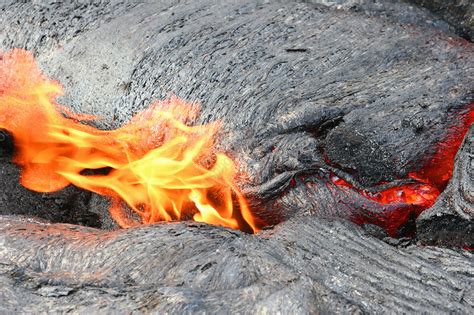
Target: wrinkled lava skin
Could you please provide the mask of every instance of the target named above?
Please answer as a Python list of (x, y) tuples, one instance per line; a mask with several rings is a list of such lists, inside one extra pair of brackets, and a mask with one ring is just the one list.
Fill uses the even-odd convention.
[[(340, 9), (305, 3), (255, 3), (243, 1), (204, 1), (112, 4), (104, 1), (99, 4), (2, 4), (0, 41), (2, 50), (19, 47), (34, 51), (45, 73), (65, 85), (67, 95), (60, 101), (78, 112), (100, 115), (100, 128), (116, 128), (155, 100), (174, 94), (189, 101), (199, 101), (203, 109), (198, 124), (222, 119), (224, 127), (219, 136), (220, 147), (238, 161), (249, 178), (240, 182), (257, 215), (277, 227), (256, 236), (194, 223), (160, 224), (110, 232), (84, 227), (40, 222), (31, 216), (53, 221), (113, 229), (104, 199), (72, 188), (50, 195), (39, 195), (16, 186), (18, 171), (7, 159), (1, 164), (0, 214), (29, 215), (30, 219), (2, 216), (0, 227), (0, 311), (85, 311), (230, 312), (273, 312), (292, 313), (382, 311), (419, 312), (439, 311), (465, 313), (473, 308), (471, 253), (447, 249), (410, 247), (400, 250), (370, 236), (348, 221), (328, 220), (323, 217), (353, 218), (361, 215), (388, 214), (407, 205), (384, 205), (364, 197), (358, 190), (377, 192), (382, 182), (394, 186), (406, 184), (410, 173), (417, 173), (430, 164), (438, 146), (472, 106), (474, 45), (456, 35), (449, 25), (421, 9), (411, 8), (400, 2), (384, 4), (393, 11), (367, 10), (368, 2), (355, 9), (349, 6)], [(335, 175), (350, 183), (355, 189), (337, 185), (330, 178)], [(410, 21), (399, 18), (409, 11)]]

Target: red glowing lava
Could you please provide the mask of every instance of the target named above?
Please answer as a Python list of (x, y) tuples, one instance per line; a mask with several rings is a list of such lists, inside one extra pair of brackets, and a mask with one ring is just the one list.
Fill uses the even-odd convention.
[(338, 186), (356, 190), (362, 195), (370, 200), (381, 204), (390, 206), (384, 214), (375, 214), (371, 217), (367, 216), (363, 218), (358, 217), (353, 219), (358, 223), (372, 223), (384, 227), (391, 236), (397, 236), (399, 227), (406, 223), (410, 216), (416, 217), (422, 212), (433, 205), (441, 192), (443, 191), (452, 175), (455, 157), (458, 150), (468, 129), (474, 122), (474, 103), (467, 105), (467, 110), (460, 114), (460, 119), (458, 124), (451, 127), (446, 138), (437, 145), (435, 152), (419, 171), (409, 173), (409, 178), (416, 180), (416, 183), (393, 187), (373, 193), (357, 189), (352, 185), (346, 181), (336, 176), (331, 177), (332, 182)]

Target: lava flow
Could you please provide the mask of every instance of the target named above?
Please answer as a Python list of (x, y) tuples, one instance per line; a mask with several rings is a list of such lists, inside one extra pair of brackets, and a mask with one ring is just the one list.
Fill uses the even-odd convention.
[(219, 127), (219, 122), (198, 126), (188, 126), (189, 122), (198, 116), (197, 104), (187, 104), (176, 97), (156, 103), (135, 117), (126, 125), (116, 130), (104, 131), (78, 122), (96, 119), (91, 116), (73, 113), (55, 102), (56, 97), (62, 95), (62, 87), (57, 83), (46, 78), (39, 69), (31, 52), (17, 49), (0, 56), (0, 127), (12, 134), (15, 144), (14, 162), (22, 168), (21, 185), (38, 192), (51, 192), (59, 190), (71, 184), (96, 193), (107, 196), (111, 199), (111, 215), (123, 228), (142, 223), (187, 219), (253, 232), (259, 229), (244, 197), (235, 184), (236, 168), (234, 162), (223, 153), (216, 152), (213, 139)]

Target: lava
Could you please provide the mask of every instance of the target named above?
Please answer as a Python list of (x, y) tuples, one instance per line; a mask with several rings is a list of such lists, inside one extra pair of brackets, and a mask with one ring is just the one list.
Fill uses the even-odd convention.
[(59, 83), (48, 79), (42, 74), (30, 52), (15, 49), (0, 57), (0, 127), (8, 131), (13, 137), (15, 145), (14, 162), (22, 168), (21, 184), (29, 189), (40, 192), (51, 192), (59, 190), (71, 184), (108, 197), (111, 201), (110, 213), (122, 228), (142, 223), (187, 219), (253, 232), (258, 232), (259, 228), (242, 194), (235, 183), (237, 171), (236, 165), (229, 157), (215, 149), (214, 138), (220, 126), (219, 122), (196, 126), (188, 126), (200, 113), (197, 104), (188, 104), (176, 97), (152, 104), (149, 108), (132, 118), (129, 123), (118, 129), (109, 131), (101, 130), (80, 122), (97, 119), (89, 115), (75, 114), (55, 101), (56, 97), (62, 95), (62, 88)]
[(446, 138), (437, 145), (435, 152), (428, 161), (423, 164), (419, 171), (409, 173), (408, 177), (414, 180), (414, 183), (393, 187), (381, 190), (374, 193), (358, 189), (343, 179), (333, 175), (331, 178), (332, 183), (344, 189), (353, 189), (368, 199), (383, 205), (388, 205), (392, 207), (384, 213), (361, 217), (357, 213), (354, 217), (353, 220), (360, 224), (367, 223), (372, 223), (384, 227), (387, 232), (392, 236), (398, 236), (398, 229), (411, 217), (416, 217), (422, 212), (433, 205), (441, 192), (443, 191), (452, 175), (455, 157), (469, 128), (474, 122), (474, 103), (470, 103), (465, 111), (461, 112), (459, 116), (459, 122), (448, 130)]
[[(0, 128), (7, 130), (14, 138), (15, 151), (14, 162), (21, 167), (21, 184), (27, 188), (40, 192), (51, 192), (59, 190), (71, 184), (108, 197), (111, 201), (110, 213), (120, 226), (125, 227), (162, 221), (192, 219), (197, 221), (256, 233), (265, 224), (253, 215), (244, 196), (236, 184), (237, 168), (233, 160), (215, 148), (214, 138), (221, 125), (217, 122), (195, 126), (190, 125), (199, 115), (198, 104), (188, 104), (176, 97), (154, 103), (149, 108), (133, 117), (128, 124), (115, 130), (100, 130), (84, 122), (92, 122), (98, 117), (74, 113), (54, 100), (63, 93), (60, 84), (47, 78), (42, 74), (30, 52), (17, 49), (0, 56)], [(343, 179), (332, 175), (331, 182), (342, 189), (354, 190), (384, 211), (361, 215), (355, 214), (352, 218), (355, 223), (372, 223), (384, 227), (390, 235), (397, 236), (397, 231), (407, 220), (433, 205), (451, 177), (456, 153), (468, 128), (474, 121), (474, 103), (470, 103), (467, 112), (462, 113), (459, 124), (451, 128), (446, 139), (439, 144), (431, 158), (419, 171), (408, 174), (416, 182), (379, 191), (375, 193), (357, 189)], [(296, 180), (291, 180), (290, 187), (296, 186)]]
[(469, 128), (474, 122), (474, 101), (467, 106), (465, 111), (459, 114), (458, 124), (452, 126), (448, 132), (447, 137), (436, 146), (435, 152), (419, 171), (410, 173), (409, 176), (422, 182), (431, 184), (441, 191), (443, 191), (452, 175), (455, 157)]

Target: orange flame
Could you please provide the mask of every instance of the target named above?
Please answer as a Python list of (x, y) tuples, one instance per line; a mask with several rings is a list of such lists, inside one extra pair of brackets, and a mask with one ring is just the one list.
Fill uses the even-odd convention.
[(6, 129), (13, 135), (16, 151), (14, 162), (22, 167), (21, 184), (28, 188), (40, 192), (53, 192), (72, 184), (87, 190), (107, 196), (112, 200), (111, 214), (120, 226), (127, 227), (141, 223), (186, 219), (255, 232), (258, 228), (243, 195), (235, 184), (236, 168), (234, 162), (228, 157), (214, 149), (214, 138), (220, 124), (216, 122), (199, 126), (188, 126), (189, 122), (198, 116), (197, 104), (187, 104), (176, 97), (156, 103), (143, 112), (137, 115), (126, 125), (116, 130), (105, 131), (77, 122), (96, 118), (89, 115), (75, 114), (55, 102), (55, 98), (63, 93), (60, 84), (44, 77), (30, 52), (17, 49), (3, 55), (0, 60), (0, 128)]

